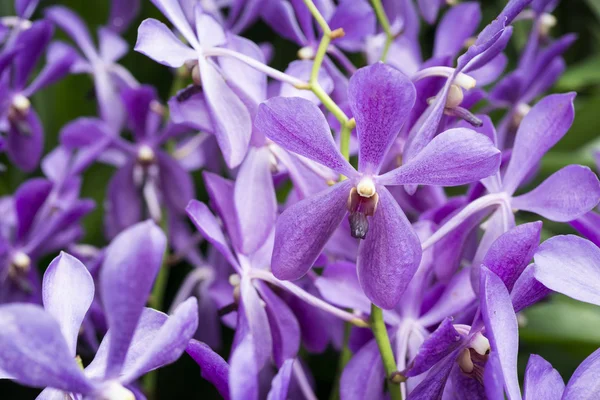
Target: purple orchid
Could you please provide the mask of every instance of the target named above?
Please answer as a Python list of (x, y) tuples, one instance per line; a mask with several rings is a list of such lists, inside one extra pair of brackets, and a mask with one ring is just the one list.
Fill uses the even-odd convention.
[[(245, 374), (248, 371), (236, 371), (234, 366), (230, 365), (211, 349), (203, 343), (192, 340), (185, 351), (196, 361), (201, 368), (201, 373), (202, 377), (212, 383), (224, 399), (246, 399), (248, 394), (241, 392), (237, 393), (234, 388), (230, 392), (229, 383), (233, 379), (232, 374), (239, 373)], [(284, 400), (289, 398), (289, 394), (293, 371), (297, 368), (298, 361), (293, 359), (288, 359), (282, 365), (278, 372), (273, 378), (269, 391), (266, 398), (269, 400)]]
[(69, 149), (82, 149), (90, 154), (90, 159), (98, 159), (114, 165), (119, 168), (109, 183), (106, 202), (105, 224), (107, 237), (113, 237), (123, 229), (149, 217), (161, 222), (161, 206), (165, 205), (170, 215), (182, 215), (188, 201), (194, 197), (194, 185), (189, 175), (177, 161), (162, 149), (163, 144), (177, 135), (187, 131), (187, 128), (170, 122), (161, 130), (163, 108), (158, 101), (155, 90), (147, 85), (134, 89), (125, 89), (122, 93), (122, 101), (128, 113), (128, 120), (136, 143), (131, 143), (123, 139), (104, 121), (91, 118), (79, 118), (62, 129), (61, 136), (61, 143)]
[(170, 317), (151, 309), (143, 309), (161, 263), (166, 246), (166, 239), (160, 229), (151, 222), (143, 222), (121, 233), (108, 248), (100, 276), (101, 294), (106, 311), (109, 329), (92, 363), (83, 370), (75, 359), (77, 339), (80, 327), (94, 296), (94, 283), (86, 267), (73, 257), (63, 252), (50, 265), (44, 276), (43, 289), (44, 308), (34, 305), (14, 303), (0, 307), (0, 318), (3, 328), (0, 338), (0, 369), (4, 378), (9, 378), (29, 386), (47, 388), (38, 398), (43, 399), (71, 394), (94, 398), (134, 399), (131, 384), (139, 377), (147, 372), (172, 362), (178, 358), (185, 349), (197, 326), (197, 306), (195, 300), (186, 301)]
[(52, 25), (46, 21), (34, 22), (28, 29), (22, 31), (15, 36), (13, 44), (5, 47), (0, 55), (0, 91), (2, 98), (0, 105), (0, 131), (6, 133), (6, 149), (12, 162), (25, 171), (31, 171), (37, 167), (42, 154), (44, 139), (43, 129), (37, 113), (32, 107), (30, 100), (32, 95), (64, 77), (75, 60), (75, 54), (69, 50), (57, 51), (49, 51), (46, 64), (37, 77), (28, 84), (29, 79), (39, 59), (51, 40), (53, 33)]
[(471, 325), (453, 324), (451, 319), (445, 319), (423, 344), (405, 374), (409, 377), (415, 377), (428, 370), (430, 371), (409, 394), (408, 399), (424, 399), (441, 398), (444, 392), (450, 392), (459, 398), (483, 398), (487, 385), (483, 386), (484, 380), (496, 373), (502, 373), (513, 385), (506, 388), (510, 396), (519, 390), (516, 378), (516, 353), (518, 348), (517, 325), (515, 313), (535, 303), (548, 294), (549, 290), (533, 277), (534, 265), (528, 264), (537, 248), (540, 240), (541, 222), (535, 222), (518, 226), (507, 232), (495, 241), (483, 261), (481, 269), (480, 308)]
[(39, 301), (40, 297), (38, 273), (35, 266), (41, 257), (66, 247), (82, 236), (80, 220), (94, 208), (94, 202), (88, 199), (80, 200), (79, 195), (81, 179), (71, 179), (61, 186), (48, 179), (40, 178), (33, 178), (21, 185), (12, 197), (1, 198), (3, 220), (0, 227), (0, 303), (7, 303), (13, 301)]
[(382, 63), (360, 69), (350, 80), (348, 98), (355, 118), (360, 143), (358, 172), (344, 160), (334, 144), (326, 121), (319, 109), (307, 100), (296, 98), (274, 98), (260, 106), (255, 125), (272, 140), (288, 150), (318, 162), (349, 178), (325, 191), (298, 203), (286, 210), (278, 220), (272, 266), (274, 274), (281, 279), (298, 279), (309, 270), (337, 226), (349, 211), (352, 236), (363, 239), (359, 251), (358, 274), (363, 290), (374, 303), (384, 308), (394, 307), (414, 274), (421, 258), (420, 243), (404, 214), (385, 186), (390, 185), (420, 184), (454, 186), (476, 181), (495, 172), (499, 164), (499, 152), (486, 137), (465, 129), (450, 130), (438, 136), (415, 160), (380, 176), (379, 170), (386, 154), (414, 103), (414, 86), (402, 73)]
[(153, 0), (153, 4), (167, 17), (191, 47), (185, 45), (161, 22), (149, 18), (140, 25), (135, 50), (142, 53), (160, 63), (175, 68), (181, 67), (187, 62), (193, 62), (198, 83), (202, 81), (202, 90), (212, 126), (228, 166), (234, 167), (240, 164), (246, 153), (252, 131), (250, 115), (244, 103), (224, 79), (214, 62), (206, 58), (205, 51), (213, 47), (223, 45), (226, 40), (225, 32), (212, 17), (204, 13), (199, 5), (195, 9), (195, 32), (185, 16), (180, 4), (174, 0)]
[[(140, 85), (135, 78), (123, 67), (116, 62), (129, 51), (129, 45), (114, 31), (106, 27), (101, 27), (98, 31), (99, 47), (95, 46), (91, 36), (83, 20), (71, 10), (62, 6), (53, 6), (45, 9), (45, 14), (48, 19), (63, 30), (75, 43), (80, 50), (77, 54), (76, 60), (71, 68), (71, 72), (76, 74), (85, 73), (93, 76), (100, 117), (113, 129), (121, 129), (126, 117), (119, 96), (119, 91), (124, 88), (135, 88)], [(55, 47), (57, 52), (63, 52), (67, 49), (74, 51), (70, 46), (59, 42)], [(112, 3), (128, 3), (129, 1), (116, 1)], [(115, 25), (115, 20), (111, 17), (111, 24)]]

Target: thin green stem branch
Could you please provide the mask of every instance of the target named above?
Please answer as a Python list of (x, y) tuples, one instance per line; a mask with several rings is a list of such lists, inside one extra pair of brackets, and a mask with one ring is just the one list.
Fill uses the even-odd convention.
[(374, 304), (371, 304), (371, 328), (377, 343), (382, 359), (386, 374), (386, 378), (389, 393), (392, 400), (402, 400), (402, 395), (399, 384), (403, 379), (402, 375), (399, 374), (391, 345), (383, 317), (383, 313), (381, 309)]
[(388, 18), (382, 5), (381, 0), (371, 0), (374, 9), (378, 20), (386, 36), (384, 47), (380, 60), (384, 63), (386, 61), (390, 46), (394, 38)]

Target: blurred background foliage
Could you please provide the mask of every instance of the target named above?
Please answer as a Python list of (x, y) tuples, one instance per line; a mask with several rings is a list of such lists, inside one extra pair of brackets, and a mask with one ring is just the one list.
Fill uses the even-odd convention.
[[(569, 68), (553, 90), (557, 92), (577, 91), (575, 121), (569, 133), (544, 159), (536, 182), (540, 181), (563, 166), (573, 163), (584, 164), (596, 169), (592, 155), (600, 146), (598, 127), (600, 123), (600, 0), (562, 0), (554, 13), (558, 24), (551, 30), (554, 37), (571, 32), (578, 34), (578, 39), (564, 56)], [(566, 381), (581, 361), (600, 346), (600, 308), (574, 301), (563, 296), (555, 295), (545, 301), (528, 309), (521, 316), (519, 372), (523, 375), (529, 354), (536, 353), (550, 361)], [(35, 95), (33, 102), (43, 122), (46, 138), (46, 152), (57, 146), (60, 129), (68, 122), (78, 117), (96, 115), (96, 106), (93, 96), (93, 84), (88, 75), (70, 76), (59, 83)], [(158, 374), (159, 399), (219, 398), (216, 391), (199, 377), (198, 368), (189, 357), (185, 356), (174, 365), (161, 370)], [(85, 173), (82, 197), (93, 198), (97, 204), (97, 209), (84, 220), (85, 232), (84, 242), (100, 246), (105, 245), (102, 222), (104, 193), (108, 180), (114, 171), (108, 166), (96, 165)], [(120, 62), (142, 83), (155, 85), (163, 101), (167, 102), (173, 81), (173, 72), (144, 56), (131, 50)], [(34, 19), (41, 18), (44, 7), (56, 4), (68, 6), (84, 18), (95, 38), (96, 29), (107, 21), (109, 0), (43, 0)], [(294, 59), (298, 48), (293, 44), (279, 37), (265, 24), (259, 22), (244, 34), (258, 43), (268, 41), (274, 45), (275, 55), (271, 65), (282, 70)], [(331, 350), (323, 354), (306, 357), (315, 376), (319, 398), (328, 398), (334, 378), (337, 364), (337, 353)], [(11, 167), (3, 154), (0, 162), (8, 166), (7, 170), (0, 173), (0, 195), (10, 195), (29, 176)], [(512, 42), (507, 53), (513, 67), (532, 24), (522, 20), (516, 23)], [(124, 35), (132, 47), (135, 42), (139, 23), (149, 17), (166, 20), (148, 0), (142, 0), (141, 14)], [(0, 384), (0, 399), (35, 398), (35, 392), (4, 382)], [(491, 21), (505, 4), (505, 0), (482, 0), (483, 24)], [(544, 221), (543, 239), (556, 234), (573, 232), (568, 226)], [(430, 52), (435, 28), (422, 24), (422, 38), (424, 57)], [(167, 304), (187, 271), (188, 267), (179, 268), (179, 273), (172, 275), (169, 284)], [(14, 15), (13, 0), (1, 0), (0, 5), (0, 16)], [(199, 198), (204, 198), (199, 174), (195, 174)], [(60, 40), (70, 41), (64, 33), (57, 31), (55, 37)], [(224, 349), (222, 354), (226, 357), (229, 349)], [(520, 221), (530, 220), (525, 214)], [(226, 337), (232, 338), (231, 332), (225, 332)], [(359, 56), (355, 61), (362, 62)]]

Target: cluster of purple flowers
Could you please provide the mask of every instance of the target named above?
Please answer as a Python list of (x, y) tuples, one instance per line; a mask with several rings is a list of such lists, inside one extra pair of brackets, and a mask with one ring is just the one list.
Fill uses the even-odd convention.
[[(70, 9), (33, 0), (15, 0), (16, 15), (0, 17), (0, 148), (13, 168), (44, 174), (26, 181), (10, 196), (0, 198), (0, 377), (43, 390), (37, 399), (132, 400), (152, 395), (152, 371), (173, 362), (186, 352), (198, 363), (201, 375), (226, 399), (316, 399), (313, 377), (301, 354), (323, 352), (330, 346), (340, 351), (339, 379), (333, 387), (341, 399), (599, 399), (600, 349), (583, 361), (567, 384), (546, 360), (534, 354), (528, 360), (522, 394), (517, 367), (519, 312), (555, 291), (600, 306), (600, 217), (594, 210), (600, 201), (600, 183), (595, 173), (581, 165), (565, 166), (530, 190), (543, 155), (567, 133), (574, 119), (574, 93), (545, 95), (566, 68), (562, 55), (574, 41), (574, 35), (552, 38), (554, 0), (510, 0), (495, 19), (482, 25), (480, 4), (469, 1), (447, 7), (446, 0), (150, 0), (164, 17), (142, 21), (133, 50), (121, 36), (138, 14), (140, 0), (112, 0), (109, 19), (93, 39), (84, 21)], [(30, 100), (32, 95), (70, 74), (88, 74), (94, 82), (97, 116), (80, 117), (61, 128), (58, 147), (44, 155), (44, 128)], [(80, 198), (83, 173), (98, 162), (115, 166), (103, 206), (104, 234), (110, 243), (105, 249), (83, 244), (82, 219), (96, 207), (93, 201)], [(154, 87), (139, 82), (119, 61), (128, 51), (136, 51), (173, 70), (173, 96), (163, 105)], [(283, 72), (267, 65), (277, 48), (240, 36), (259, 19), (299, 48), (298, 57)], [(517, 224), (514, 214), (523, 211), (550, 221), (569, 223), (586, 237), (565, 234), (541, 242), (542, 221)], [(169, 270), (183, 264), (192, 265), (167, 314), (161, 312)], [(528, 40), (511, 72), (504, 51), (511, 39), (513, 23), (531, 26)], [(436, 26), (432, 55), (427, 59), (418, 40), (421, 19)], [(221, 357), (223, 325), (236, 331), (227, 361)], [(207, 202), (197, 201), (194, 174), (200, 170)], [(69, 43), (52, 39), (57, 29), (67, 35)], [(465, 187), (451, 196), (443, 187)], [(48, 256), (56, 256), (47, 268), (39, 263)], [(505, 111), (495, 124), (488, 114)], [(359, 69), (351, 60), (365, 60)]]

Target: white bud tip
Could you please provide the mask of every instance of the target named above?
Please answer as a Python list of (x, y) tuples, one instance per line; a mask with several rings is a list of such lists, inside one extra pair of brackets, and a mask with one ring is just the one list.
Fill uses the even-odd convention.
[(315, 57), (315, 53), (313, 48), (309, 46), (306, 46), (299, 49), (297, 54), (299, 59), (304, 60), (309, 60), (314, 58)]
[(31, 260), (29, 256), (25, 253), (21, 251), (17, 251), (13, 256), (12, 260), (12, 264), (19, 269), (23, 270), (27, 270), (30, 266), (31, 264)]
[(149, 163), (153, 162), (155, 158), (155, 154), (153, 150), (150, 146), (144, 144), (139, 147), (138, 152), (138, 160), (143, 163)]
[(488, 339), (480, 333), (477, 333), (472, 339), (470, 343), (470, 348), (471, 348), (481, 355), (486, 355), (490, 350), (490, 344)]
[(360, 181), (356, 187), (357, 192), (360, 196), (368, 198), (372, 197), (376, 192), (376, 188), (374, 183), (372, 179), (367, 177), (363, 177)]
[(233, 274), (229, 276), (229, 284), (234, 287), (237, 286), (239, 286), (241, 282), (241, 278), (240, 275), (236, 274)]
[(135, 400), (135, 395), (129, 390), (121, 385), (119, 382), (114, 381), (105, 385), (102, 390), (98, 398), (100, 400)]
[(12, 106), (18, 111), (22, 113), (25, 113), (30, 109), (31, 105), (30, 100), (22, 94), (18, 94), (13, 97), (12, 104)]

